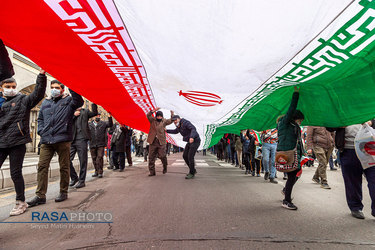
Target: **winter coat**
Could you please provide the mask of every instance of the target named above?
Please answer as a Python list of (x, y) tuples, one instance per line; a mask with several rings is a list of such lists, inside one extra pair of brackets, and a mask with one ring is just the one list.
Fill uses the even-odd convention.
[(71, 90), (71, 96), (65, 95), (55, 98), (47, 99), (43, 101), (39, 114), (38, 119), (38, 133), (41, 137), (41, 144), (52, 144), (71, 141), (73, 140), (73, 118), (75, 110), (83, 105), (84, 101), (80, 95)]
[(92, 104), (92, 111), (91, 111), (87, 109), (81, 109), (80, 111), (80, 115), (78, 116), (73, 116), (73, 121), (74, 119), (72, 131), (73, 129), (73, 140), (76, 140), (78, 136), (76, 135), (77, 129), (75, 128), (79, 127), (81, 130), (83, 139), (87, 140), (91, 140), (91, 136), (89, 126), (89, 119), (97, 115), (98, 113), (97, 105), (96, 104)]
[(166, 139), (165, 128), (166, 126), (171, 124), (172, 122), (172, 120), (163, 118), (161, 122), (158, 122), (155, 117), (152, 116), (152, 112), (151, 111), (147, 113), (147, 117), (150, 123), (150, 128), (149, 130), (147, 142), (150, 144), (152, 144), (156, 137), (158, 138), (160, 145), (166, 145), (167, 143)]
[(216, 149), (221, 152), (222, 152), (224, 148), (224, 144), (223, 139), (222, 137), (220, 140), (216, 145)]
[(105, 147), (107, 146), (107, 128), (109, 128), (113, 126), (113, 122), (112, 117), (109, 117), (107, 122), (103, 121), (96, 122), (96, 126), (95, 127), (95, 122), (93, 121), (89, 123), (89, 129), (91, 136), (90, 144), (90, 148)]
[(38, 104), (44, 97), (47, 81), (47, 77), (43, 74), (39, 74), (36, 81), (36, 86), (33, 92), (29, 95), (19, 94), (13, 97), (6, 98), (3, 104), (0, 109), (0, 148), (7, 148), (28, 143), (32, 141), (30, 135), (29, 123), (30, 115), (30, 110)]
[(148, 135), (145, 134), (144, 137), (143, 144), (143, 148), (146, 148), (149, 144), (147, 141)]
[(0, 93), (0, 108), (1, 108), (3, 103), (5, 102), (5, 98), (3, 96), (1, 91)]
[(278, 138), (277, 151), (288, 151), (297, 148), (298, 160), (300, 160), (304, 151), (303, 146), (301, 139), (301, 131), (300, 127), (293, 119), (297, 107), (299, 96), (299, 92), (294, 92), (290, 106), (285, 116), (280, 119), (277, 126), (278, 132)]
[(335, 145), (337, 149), (341, 152), (344, 150), (345, 144), (345, 128), (335, 128), (327, 127), (326, 129), (330, 132), (335, 132)]
[(233, 151), (235, 148), (235, 143), (236, 143), (235, 139), (235, 135), (231, 134), (229, 135), (230, 141), (230, 146)]
[(243, 146), (240, 138), (238, 137), (237, 137), (235, 145), (235, 150), (238, 151), (242, 151)]
[(194, 141), (200, 140), (199, 134), (198, 134), (194, 125), (189, 121), (183, 118), (182, 118), (179, 125), (176, 129), (172, 130), (167, 130), (167, 133), (174, 134), (180, 133), (183, 137), (183, 141), (188, 142), (189, 142), (189, 139), (193, 137)]
[(241, 140), (243, 144), (243, 153), (246, 154), (250, 154), (255, 155), (255, 151), (256, 147), (255, 144), (256, 138), (251, 134), (247, 130), (246, 135), (249, 139), (246, 139), (241, 132)]
[(126, 152), (126, 147), (130, 147), (131, 146), (131, 142), (132, 130), (121, 126), (120, 129), (116, 129), (112, 138), (112, 144), (114, 144), (116, 148), (116, 152)]
[(312, 149), (315, 147), (320, 147), (326, 149), (328, 149), (334, 147), (334, 145), (333, 134), (330, 132), (324, 127), (309, 126), (307, 129), (307, 137), (306, 135), (307, 143), (307, 149)]
[(111, 150), (112, 149), (111, 144), (112, 134), (107, 133), (107, 149)]

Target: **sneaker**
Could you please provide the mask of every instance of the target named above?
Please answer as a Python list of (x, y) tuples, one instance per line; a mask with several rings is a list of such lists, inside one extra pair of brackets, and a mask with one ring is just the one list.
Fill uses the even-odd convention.
[(269, 172), (266, 172), (264, 176), (264, 179), (267, 180), (269, 179)]
[(286, 178), (284, 175), (283, 180), (287, 180), (287, 176)]
[(337, 168), (331, 168), (333, 169), (329, 169), (332, 171), (337, 171)]
[(103, 174), (98, 174), (98, 178), (103, 178)]
[(278, 184), (278, 181), (273, 178), (270, 178), (270, 183), (277, 184)]
[(187, 179), (193, 179), (194, 177), (194, 175), (193, 174), (189, 174), (184, 178)]
[(25, 202), (20, 201), (16, 201), (16, 205), (15, 206), (10, 213), (10, 216), (16, 216), (21, 214), (25, 212), (28, 207), (28, 204)]
[(298, 208), (292, 203), (284, 200), (282, 204), (282, 208), (283, 207), (290, 210), (297, 210)]
[(320, 187), (324, 189), (331, 189), (331, 187), (326, 183), (322, 183)]
[(320, 180), (317, 178), (312, 178), (312, 181), (317, 184), (320, 184)]
[(257, 174), (257, 177), (261, 177), (260, 174)]
[(362, 211), (360, 210), (356, 211), (351, 211), (352, 216), (358, 219), (365, 219), (365, 217)]
[(248, 175), (248, 171), (246, 169), (245, 174), (246, 175)]
[(147, 176), (151, 176), (149, 177), (154, 176), (156, 175), (154, 171), (153, 173), (151, 173)]
[(120, 169), (119, 172), (124, 172), (124, 169)]
[(94, 177), (98, 177), (98, 175), (99, 174), (95, 173), (91, 176)]
[(255, 171), (252, 171), (251, 175), (254, 176), (255, 176)]

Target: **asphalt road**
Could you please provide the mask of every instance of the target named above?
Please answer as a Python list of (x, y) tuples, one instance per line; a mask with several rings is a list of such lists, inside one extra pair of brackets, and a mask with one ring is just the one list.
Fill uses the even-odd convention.
[[(57, 183), (52, 183), (49, 191), (47, 204), (31, 208), (23, 215), (4, 219), (0, 225), (0, 248), (9, 249), (171, 249), (333, 249), (375, 249), (375, 218), (371, 216), (369, 195), (364, 181), (364, 199), (366, 220), (352, 219), (346, 204), (342, 177), (340, 171), (328, 171), (328, 180), (332, 190), (324, 190), (310, 180), (316, 168), (305, 168), (302, 177), (296, 185), (293, 193), (294, 203), (299, 207), (297, 211), (284, 210), (281, 206), (282, 197), (280, 193), (284, 182), (279, 173), (279, 184), (272, 184), (261, 178), (244, 175), (243, 171), (228, 164), (219, 162), (211, 155), (197, 155), (198, 174), (194, 180), (184, 180), (187, 169), (182, 160), (182, 154), (170, 155), (168, 174), (162, 175), (161, 161), (157, 161), (157, 176), (148, 178), (147, 165), (142, 162), (121, 172), (105, 171), (105, 178), (88, 181), (85, 188), (70, 191), (68, 200), (58, 204), (52, 200), (58, 193)], [(48, 223), (32, 223), (32, 212), (49, 213), (54, 212), (64, 213), (84, 211), (88, 213), (101, 212), (110, 213), (113, 217), (113, 223), (60, 224)], [(6, 217), (11, 208), (8, 199), (14, 199), (13, 193), (0, 195), (0, 216)], [(34, 190), (31, 186), (26, 196), (32, 197)]]

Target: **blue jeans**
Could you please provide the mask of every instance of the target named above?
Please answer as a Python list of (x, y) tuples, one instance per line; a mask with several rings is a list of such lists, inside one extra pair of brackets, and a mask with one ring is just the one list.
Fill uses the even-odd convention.
[(227, 158), (229, 162), (232, 160), (231, 156), (232, 158), (231, 148), (229, 144), (228, 143), (226, 150), (227, 154)]
[(342, 166), (342, 174), (344, 179), (346, 196), (347, 203), (351, 211), (357, 211), (363, 209), (362, 198), (362, 178), (363, 172), (367, 180), (370, 196), (372, 201), (371, 205), (372, 213), (375, 214), (375, 167), (371, 167), (363, 170), (362, 166), (356, 154), (354, 149), (346, 149), (340, 154), (340, 158)]
[(262, 148), (262, 155), (263, 159), (262, 163), (263, 165), (264, 171), (270, 173), (270, 178), (275, 178), (276, 175), (275, 160), (277, 145), (276, 143), (272, 144), (268, 143), (263, 143)]

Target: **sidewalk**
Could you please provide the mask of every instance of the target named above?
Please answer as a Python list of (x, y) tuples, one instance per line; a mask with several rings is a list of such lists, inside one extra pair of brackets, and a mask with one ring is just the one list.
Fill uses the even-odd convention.
[[(27, 153), (24, 160), (23, 167), (23, 176), (25, 181), (25, 185), (27, 185), (36, 182), (37, 176), (37, 167), (39, 156), (35, 153)], [(13, 188), (13, 183), (11, 179), (9, 165), (9, 157), (4, 163), (0, 170), (0, 192), (5, 190), (9, 188)], [(50, 179), (59, 176), (59, 170), (58, 157), (57, 155), (53, 157), (50, 165), (49, 174)], [(79, 174), (79, 164), (78, 155), (74, 158), (73, 164)], [(93, 169), (93, 167), (90, 154), (89, 153), (88, 162), (88, 170)], [(104, 159), (105, 164), (107, 163), (107, 159), (105, 156)]]

